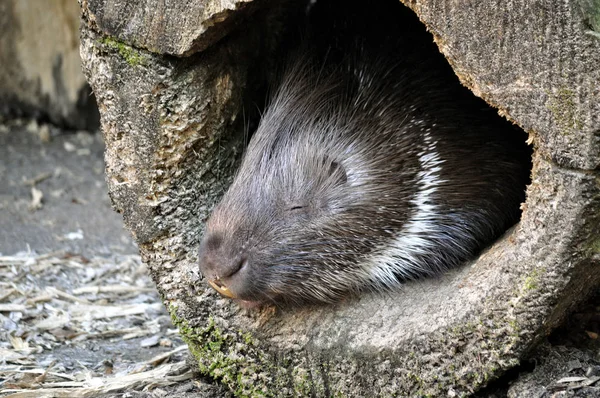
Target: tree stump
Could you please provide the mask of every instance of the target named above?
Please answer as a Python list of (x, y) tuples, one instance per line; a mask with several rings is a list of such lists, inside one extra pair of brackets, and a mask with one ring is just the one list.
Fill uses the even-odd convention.
[(0, 3), (0, 67), (0, 116), (26, 116), (45, 119), (53, 123), (69, 128), (94, 130), (98, 128), (98, 111), (90, 89), (81, 70), (78, 35), (79, 27), (79, 8), (73, 1), (40, 2), (33, 0), (7, 0)]
[(520, 223), (472, 263), (437, 278), (407, 284), (400, 291), (384, 296), (369, 296), (331, 306), (282, 311), (274, 308), (249, 311), (218, 295), (199, 277), (196, 252), (204, 221), (229, 182), (244, 148), (244, 111), (252, 101), (263, 102), (264, 91), (275, 68), (275, 58), (297, 11), (292, 3), (243, 0), (210, 0), (188, 4), (150, 0), (132, 3), (113, 0), (80, 0), (82, 8), (81, 51), (85, 73), (97, 97), (106, 144), (107, 179), (112, 200), (136, 239), (164, 301), (198, 363), (200, 371), (229, 386), (239, 396), (410, 396), (467, 395), (519, 362), (529, 349), (561, 320), (567, 311), (600, 283), (600, 46), (597, 2), (585, 0), (547, 4), (518, 0), (499, 2), (453, 2), (438, 0), (406, 1), (430, 31), (463, 84), (525, 130), (534, 146), (532, 178)]

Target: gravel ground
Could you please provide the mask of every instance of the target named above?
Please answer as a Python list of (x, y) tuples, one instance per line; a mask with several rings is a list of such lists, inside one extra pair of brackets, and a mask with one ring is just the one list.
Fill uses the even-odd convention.
[[(230, 397), (230, 393), (195, 374), (191, 367), (185, 343), (179, 338), (137, 253), (136, 247), (128, 232), (124, 230), (121, 217), (111, 209), (104, 180), (101, 135), (85, 132), (67, 133), (48, 125), (39, 125), (33, 121), (15, 120), (0, 124), (0, 397), (16, 397)], [(600, 397), (600, 293), (572, 314), (565, 324), (540, 345), (521, 366), (479, 393), (477, 397)]]

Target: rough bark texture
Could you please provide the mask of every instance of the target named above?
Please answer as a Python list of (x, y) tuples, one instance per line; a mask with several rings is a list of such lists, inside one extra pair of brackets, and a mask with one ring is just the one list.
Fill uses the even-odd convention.
[(107, 35), (114, 36), (137, 47), (144, 48), (157, 53), (174, 55), (178, 56), (187, 55), (203, 50), (227, 34), (248, 11), (243, 9), (254, 0), (234, 0), (185, 2), (178, 0), (157, 1), (153, 0), (144, 0), (133, 2), (119, 2), (112, 0), (82, 0), (82, 8), (86, 14), (88, 22), (97, 30), (101, 31)]
[(79, 55), (79, 10), (76, 3), (70, 0), (43, 2), (32, 0), (7, 0), (0, 3), (0, 74), (0, 114), (20, 114), (49, 118), (52, 122), (66, 127), (96, 129), (98, 125), (98, 112), (89, 87), (81, 70), (81, 61)]
[(517, 123), (530, 134), (538, 150), (546, 157), (563, 167), (592, 170), (600, 168), (600, 92), (599, 88), (600, 70), (598, 66), (600, 43), (600, 3), (596, 0), (578, 0), (566, 2), (552, 2), (517, 0), (495, 3), (470, 1), (462, 2), (451, 2), (444, 0), (421, 1), (405, 0), (434, 35), (436, 42), (464, 84), (489, 103), (500, 109), (501, 113)]
[[(560, 321), (567, 310), (600, 282), (600, 161), (599, 122), (600, 40), (587, 32), (591, 26), (581, 4), (565, 1), (552, 8), (525, 0), (490, 3), (478, 2), (420, 1), (409, 3), (434, 34), (440, 47), (465, 84), (527, 130), (535, 147), (533, 175), (521, 222), (476, 261), (442, 277), (409, 284), (396, 294), (366, 297), (334, 306), (282, 311), (273, 307), (259, 311), (243, 311), (230, 301), (220, 297), (201, 280), (196, 267), (196, 251), (204, 220), (227, 184), (243, 147), (242, 116), (244, 106), (268, 79), (277, 45), (287, 25), (281, 15), (292, 13), (290, 7), (245, 8), (222, 15), (244, 23), (243, 31), (224, 28), (229, 33), (204, 36), (196, 25), (189, 29), (183, 15), (168, 15), (151, 0), (133, 6), (113, 0), (83, 0), (82, 54), (84, 69), (98, 99), (107, 146), (107, 175), (113, 203), (132, 231), (173, 320), (188, 341), (201, 370), (228, 385), (238, 396), (398, 396), (468, 394), (517, 363), (536, 341)], [(133, 44), (172, 54), (188, 54), (199, 47), (205, 51), (182, 59), (133, 48)], [(190, 6), (211, 9), (213, 0)], [(143, 41), (161, 36), (164, 46)], [(124, 15), (145, 15), (136, 19), (119, 20)], [(205, 15), (199, 9), (186, 15)]]

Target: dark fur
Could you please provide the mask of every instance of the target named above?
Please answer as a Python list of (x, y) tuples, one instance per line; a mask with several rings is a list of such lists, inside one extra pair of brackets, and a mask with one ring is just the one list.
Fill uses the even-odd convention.
[[(311, 10), (309, 33), (284, 72), (283, 80), (253, 136), (235, 180), (209, 220), (200, 251), (200, 268), (207, 279), (218, 279), (240, 299), (257, 302), (331, 302), (365, 290), (380, 290), (392, 287), (404, 280), (433, 274), (470, 259), (518, 220), (529, 168), (529, 152), (520, 133), (485, 107), (460, 85), (426, 33), (412, 22), (399, 26), (399, 21), (412, 21), (398, 0), (382, 1), (369, 13), (357, 3), (320, 0)], [(400, 242), (413, 243), (394, 255), (393, 278), (378, 277), (370, 272), (370, 261), (381, 257), (399, 236), (408, 233)], [(432, 210), (436, 217), (417, 228), (414, 217), (431, 216)]]

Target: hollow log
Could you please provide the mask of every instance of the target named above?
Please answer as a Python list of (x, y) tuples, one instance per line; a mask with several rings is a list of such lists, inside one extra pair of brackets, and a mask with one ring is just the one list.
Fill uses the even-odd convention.
[(98, 100), (106, 145), (107, 179), (112, 200), (134, 236), (173, 321), (187, 341), (201, 371), (228, 386), (239, 396), (457, 396), (470, 394), (515, 364), (600, 282), (600, 32), (597, 1), (549, 2), (514, 0), (495, 2), (405, 1), (426, 26), (463, 84), (528, 133), (534, 148), (532, 178), (520, 223), (475, 261), (438, 278), (409, 283), (396, 293), (383, 296), (372, 295), (330, 306), (289, 309), (244, 310), (210, 289), (197, 270), (197, 247), (205, 219), (229, 182), (243, 151), (245, 112), (253, 101), (260, 102), (275, 69), (275, 60), (296, 11), (292, 3), (253, 0), (205, 1), (183, 5), (175, 1), (82, 0), (81, 48), (84, 70)]

